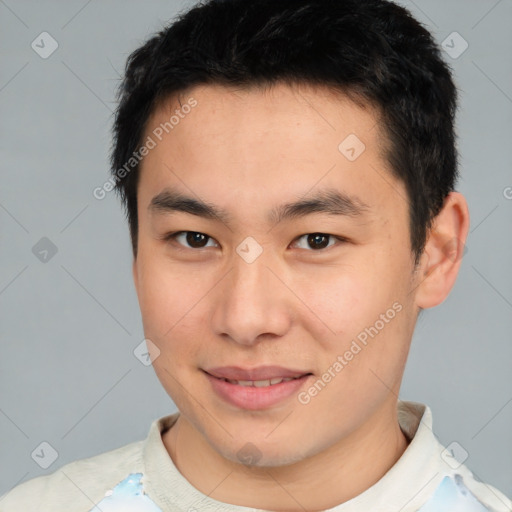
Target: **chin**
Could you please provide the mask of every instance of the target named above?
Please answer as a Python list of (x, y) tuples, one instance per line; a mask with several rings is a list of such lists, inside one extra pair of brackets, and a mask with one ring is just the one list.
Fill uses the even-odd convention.
[(232, 462), (251, 468), (268, 468), (286, 466), (297, 463), (313, 454), (297, 450), (297, 443), (292, 442), (288, 439), (289, 445), (284, 445), (282, 439), (276, 443), (270, 444), (263, 439), (259, 441), (255, 438), (235, 441), (230, 440), (229, 445), (217, 446), (213, 443), (212, 445), (219, 455)]

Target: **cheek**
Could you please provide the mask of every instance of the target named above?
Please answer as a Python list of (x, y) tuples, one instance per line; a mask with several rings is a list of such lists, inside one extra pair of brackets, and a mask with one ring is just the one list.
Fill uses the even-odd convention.
[[(305, 311), (309, 310), (308, 316), (313, 320), (309, 327), (315, 331), (320, 341), (323, 337), (327, 340), (345, 339), (359, 329), (364, 328), (367, 319), (371, 317), (380, 309), (383, 298), (375, 282), (376, 278), (364, 263), (358, 264), (341, 264), (315, 268), (301, 273), (300, 280), (296, 281), (294, 285), (298, 295), (304, 303)], [(323, 331), (325, 336), (320, 336)]]
[(178, 330), (185, 319), (194, 314), (194, 305), (198, 303), (201, 295), (204, 291), (198, 281), (193, 279), (193, 274), (179, 271), (157, 257), (152, 257), (139, 260), (138, 296), (144, 328), (147, 338), (153, 336), (157, 340), (172, 340), (174, 331)]
[(392, 378), (405, 362), (413, 325), (407, 288), (406, 270), (393, 263), (391, 253), (388, 258), (381, 256), (380, 260), (371, 254), (367, 261), (364, 257), (359, 257), (357, 263), (323, 269), (302, 277), (297, 283), (298, 295), (305, 298), (309, 310), (308, 317), (312, 319), (309, 328), (317, 343), (323, 347), (322, 364), (326, 370), (335, 363), (338, 356), (347, 353), (348, 363), (336, 381), (340, 384), (345, 381), (356, 388), (368, 385), (369, 374), (376, 382), (377, 378), (369, 373), (371, 368), (377, 375)]
[(175, 402), (183, 408), (187, 404), (182, 404), (183, 384), (188, 379), (187, 374), (189, 370), (186, 363), (197, 359), (196, 354), (200, 347), (194, 340), (205, 339), (198, 330), (202, 324), (193, 316), (198, 314), (199, 308), (193, 306), (197, 301), (197, 294), (192, 286), (186, 286), (186, 280), (183, 276), (155, 264), (146, 266), (147, 271), (140, 273), (138, 291), (144, 331), (144, 336), (157, 346), (159, 352), (158, 356), (153, 362), (154, 371), (165, 389)]

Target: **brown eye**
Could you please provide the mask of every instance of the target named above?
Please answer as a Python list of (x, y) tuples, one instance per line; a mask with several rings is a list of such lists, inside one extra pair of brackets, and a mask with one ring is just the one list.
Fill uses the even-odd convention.
[(181, 246), (185, 248), (196, 249), (200, 249), (208, 247), (207, 243), (209, 240), (213, 241), (213, 239), (207, 235), (203, 233), (190, 231), (182, 231), (174, 233), (165, 236), (165, 240), (175, 240)]
[[(296, 243), (298, 244), (299, 248), (302, 248), (310, 250), (317, 251), (330, 247), (335, 244), (333, 240), (333, 244), (329, 241), (336, 238), (342, 241), (342, 239), (329, 234), (319, 233), (312, 233), (306, 234), (298, 238)], [(306, 246), (300, 247), (299, 241), (305, 238)]]
[(309, 234), (307, 240), (307, 242), (310, 246), (311, 247), (315, 249), (322, 249), (328, 246), (329, 240), (330, 235), (321, 234), (319, 233), (315, 233), (313, 234)]
[(200, 248), (204, 247), (206, 242), (209, 237), (201, 233), (197, 232), (186, 232), (186, 240), (188, 244), (192, 247), (196, 248)]

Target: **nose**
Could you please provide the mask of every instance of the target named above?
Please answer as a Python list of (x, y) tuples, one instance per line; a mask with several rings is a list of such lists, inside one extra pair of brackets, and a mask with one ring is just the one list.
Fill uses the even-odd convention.
[(292, 320), (293, 295), (283, 283), (286, 279), (276, 277), (281, 273), (267, 258), (261, 256), (251, 263), (247, 263), (244, 259), (236, 255), (233, 259), (233, 267), (216, 291), (215, 309), (212, 317), (213, 329), (216, 334), (232, 340), (241, 345), (253, 345), (265, 338), (283, 336), (290, 328)]

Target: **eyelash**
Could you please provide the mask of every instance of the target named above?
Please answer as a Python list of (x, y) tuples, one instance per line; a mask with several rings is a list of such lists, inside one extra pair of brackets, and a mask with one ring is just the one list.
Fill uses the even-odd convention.
[[(189, 231), (177, 231), (165, 235), (161, 238), (167, 242), (175, 242), (177, 237), (183, 234), (192, 233), (204, 235), (208, 240), (214, 240), (213, 238), (201, 232)], [(326, 233), (317, 232), (307, 233), (300, 236), (295, 239), (294, 243), (304, 237), (312, 235), (316, 235), (324, 237), (329, 237), (335, 239), (340, 243), (345, 243), (349, 241), (346, 238)], [(183, 246), (183, 245), (178, 243), (179, 247), (180, 245), (179, 250), (187, 250), (200, 251), (208, 247), (204, 247), (196, 248)], [(310, 249), (306, 251), (310, 252), (322, 252), (332, 247), (337, 244), (333, 244), (323, 248), (317, 249)]]

